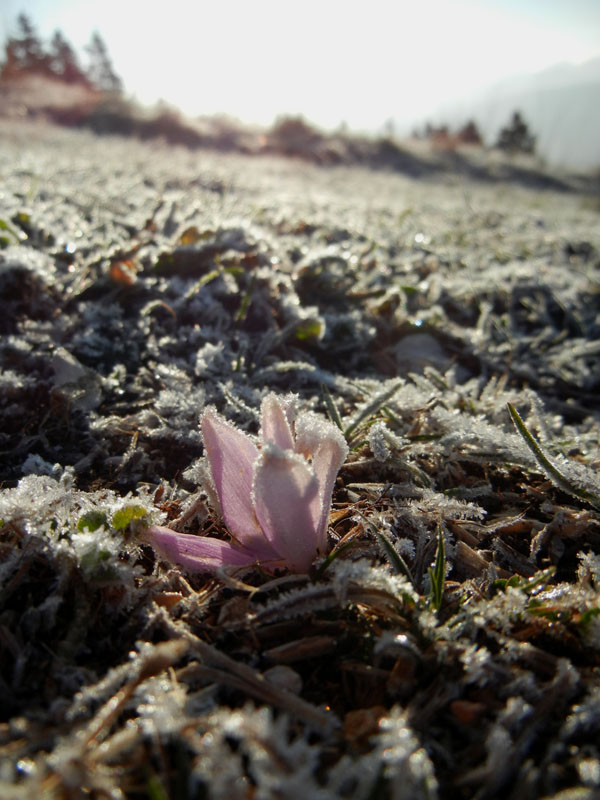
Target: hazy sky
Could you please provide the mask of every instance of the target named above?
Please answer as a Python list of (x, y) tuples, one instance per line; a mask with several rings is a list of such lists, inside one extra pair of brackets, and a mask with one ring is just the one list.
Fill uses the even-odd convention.
[(12, 30), (17, 16), (23, 10), (31, 17), (42, 37), (49, 38), (58, 27), (80, 52), (95, 28), (101, 33), (128, 93), (147, 104), (163, 98), (193, 114), (228, 112), (248, 122), (270, 123), (279, 113), (303, 113), (307, 118), (328, 128), (346, 122), (355, 129), (378, 128), (391, 116), (409, 120), (421, 117), (437, 106), (498, 79), (517, 73), (532, 72), (563, 60), (578, 63), (600, 55), (600, 0), (315, 0), (170, 0), (158, 4), (145, 0), (0, 0), (0, 41)]

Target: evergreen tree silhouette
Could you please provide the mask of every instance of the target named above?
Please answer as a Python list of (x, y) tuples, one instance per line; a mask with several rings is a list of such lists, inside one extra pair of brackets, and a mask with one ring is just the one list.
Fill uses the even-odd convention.
[(482, 143), (482, 138), (477, 125), (474, 120), (469, 120), (459, 131), (457, 135), (458, 141), (464, 144), (481, 145)]
[(63, 81), (70, 84), (78, 84), (90, 85), (90, 82), (80, 65), (78, 58), (74, 50), (61, 31), (56, 30), (50, 44), (49, 64), (51, 72)]
[(0, 74), (1, 78), (12, 77), (20, 73), (29, 72), (45, 73), (49, 68), (49, 58), (43, 47), (33, 24), (27, 15), (22, 12), (17, 19), (17, 34), (8, 38), (5, 47), (5, 59)]
[(119, 76), (115, 72), (105, 43), (100, 34), (96, 31), (92, 36), (90, 43), (86, 48), (90, 61), (87, 73), (88, 79), (99, 89), (106, 92), (117, 94), (122, 93), (122, 82)]
[(498, 139), (495, 146), (500, 149), (513, 154), (519, 152), (531, 154), (535, 153), (535, 148), (536, 138), (530, 132), (526, 122), (523, 119), (519, 111), (515, 111), (509, 124), (500, 131)]

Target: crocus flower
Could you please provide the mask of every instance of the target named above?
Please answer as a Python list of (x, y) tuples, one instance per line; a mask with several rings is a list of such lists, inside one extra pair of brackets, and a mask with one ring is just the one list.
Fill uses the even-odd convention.
[(328, 519), (334, 482), (348, 452), (345, 439), (337, 427), (312, 412), (296, 414), (292, 396), (282, 399), (271, 393), (263, 399), (261, 410), (261, 427), (258, 442), (237, 428), (212, 409), (206, 409), (201, 423), (207, 460), (223, 517), (234, 541), (228, 542), (218, 539), (180, 533), (158, 526), (151, 526), (145, 535), (161, 554), (191, 571), (213, 571), (222, 566), (240, 566), (259, 562), (269, 569), (283, 565), (295, 572), (307, 572), (317, 556), (326, 553)]

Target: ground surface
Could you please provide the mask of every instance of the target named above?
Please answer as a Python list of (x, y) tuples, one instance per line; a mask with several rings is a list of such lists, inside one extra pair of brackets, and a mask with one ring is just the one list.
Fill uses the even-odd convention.
[[(584, 184), (510, 168), (521, 184), (497, 181), (498, 167), (431, 172), (419, 179), (353, 167), (318, 167), (292, 160), (216, 155), (5, 121), (0, 129), (0, 367), (0, 793), (1, 797), (304, 798), (596, 797), (600, 787), (600, 530), (598, 510), (600, 339), (600, 234), (598, 197)], [(334, 493), (329, 544), (341, 554), (312, 576), (268, 575), (258, 568), (216, 577), (190, 576), (156, 558), (142, 537), (148, 521), (195, 533), (228, 536), (207, 498), (197, 417), (208, 403), (253, 434), (261, 399), (268, 391), (297, 393), (302, 406), (324, 415), (336, 408), (351, 448)], [(512, 423), (507, 404), (512, 403), (552, 464), (535, 457)]]

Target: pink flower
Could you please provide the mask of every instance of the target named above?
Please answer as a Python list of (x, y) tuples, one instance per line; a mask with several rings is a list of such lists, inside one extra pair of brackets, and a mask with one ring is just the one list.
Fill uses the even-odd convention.
[(211, 409), (205, 411), (201, 424), (208, 463), (225, 522), (234, 540), (232, 544), (218, 539), (180, 533), (158, 526), (150, 527), (145, 536), (166, 557), (193, 572), (214, 571), (221, 566), (239, 566), (260, 562), (268, 569), (283, 565), (295, 572), (307, 572), (317, 555), (324, 555), (327, 548), (327, 529), (332, 492), (337, 474), (349, 451), (344, 437), (336, 426), (311, 412), (296, 414), (292, 396), (281, 400), (269, 393), (262, 402), (259, 444)]

